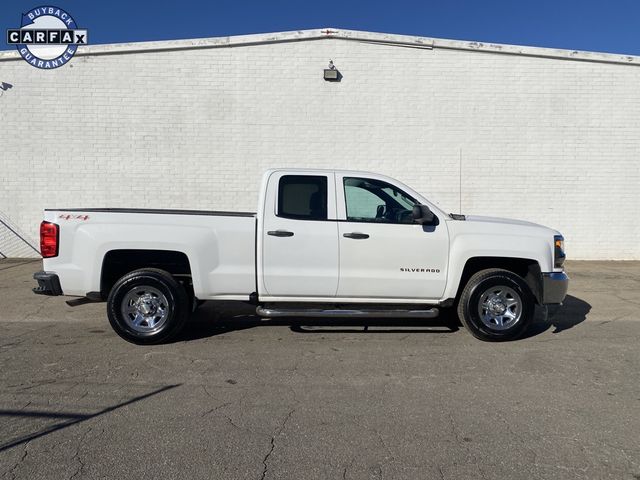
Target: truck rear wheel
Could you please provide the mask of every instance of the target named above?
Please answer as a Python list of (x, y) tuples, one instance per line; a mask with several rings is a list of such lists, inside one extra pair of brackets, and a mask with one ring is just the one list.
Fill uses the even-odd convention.
[(112, 288), (107, 301), (107, 311), (109, 320), (112, 327), (119, 336), (130, 342), (138, 344), (154, 344), (166, 341), (178, 334), (186, 322), (190, 313), (188, 296), (183, 286), (170, 274), (163, 270), (149, 268), (137, 270), (129, 273), (118, 280)]
[(535, 308), (535, 299), (529, 287), (522, 278), (510, 271), (499, 269), (487, 269), (476, 273), (468, 281), (460, 297), (458, 305), (458, 315), (463, 324), (474, 337), (486, 341), (501, 341), (514, 340), (523, 334), (533, 319)]

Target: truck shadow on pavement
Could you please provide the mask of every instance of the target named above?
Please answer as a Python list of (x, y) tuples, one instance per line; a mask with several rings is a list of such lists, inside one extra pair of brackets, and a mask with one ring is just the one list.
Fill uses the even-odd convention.
[[(195, 314), (175, 341), (187, 341), (201, 339), (232, 332), (260, 327), (281, 326), (289, 327), (294, 333), (437, 333), (448, 333), (458, 330), (458, 325), (451, 325), (443, 320), (389, 319), (352, 320), (346, 319), (306, 318), (302, 321), (293, 318), (287, 319), (266, 319), (250, 314), (237, 314), (226, 316), (217, 312), (207, 315), (208, 312), (202, 311)], [(368, 330), (372, 327), (376, 330)]]
[[(278, 319), (263, 319), (255, 315), (255, 306), (239, 305), (228, 302), (207, 302), (197, 310), (175, 342), (195, 340), (258, 327), (286, 326), (296, 333), (369, 333), (373, 334), (388, 333), (427, 333), (431, 334), (450, 333), (459, 330), (460, 324), (450, 313), (432, 320), (416, 319), (361, 319), (351, 320), (347, 318), (332, 319), (320, 318), (307, 318), (298, 320), (294, 318)], [(546, 312), (544, 308), (537, 308), (534, 321), (529, 329), (521, 338), (529, 338), (539, 335), (553, 327), (553, 333), (559, 333), (583, 322), (591, 309), (590, 304), (578, 298), (569, 295), (562, 306), (548, 308)]]
[(590, 304), (579, 298), (567, 294), (562, 306), (548, 306), (545, 314), (544, 308), (539, 308), (533, 323), (525, 334), (520, 338), (529, 338), (540, 334), (548, 330), (553, 327), (552, 333), (556, 334), (572, 328), (581, 323), (585, 320), (592, 307)]

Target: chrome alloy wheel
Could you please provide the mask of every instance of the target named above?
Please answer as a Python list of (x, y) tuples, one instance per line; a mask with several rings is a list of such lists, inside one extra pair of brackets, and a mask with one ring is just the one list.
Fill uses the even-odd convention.
[(478, 308), (478, 312), (481, 320), (485, 326), (493, 330), (505, 330), (514, 326), (520, 319), (522, 314), (523, 308), (522, 300), (519, 294), (511, 288), (504, 286), (494, 286), (484, 291), (480, 297)]
[(152, 287), (142, 285), (131, 289), (125, 296), (121, 305), (121, 313), (126, 322), (129, 327), (137, 332), (144, 333), (152, 333), (162, 328), (169, 315), (168, 301), (165, 295), (157, 289)]

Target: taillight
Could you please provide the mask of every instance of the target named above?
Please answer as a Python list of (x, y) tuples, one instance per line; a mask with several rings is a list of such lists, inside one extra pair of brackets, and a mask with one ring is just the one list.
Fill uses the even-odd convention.
[(57, 257), (59, 248), (59, 226), (54, 223), (43, 221), (40, 226), (40, 250), (43, 258)]
[(564, 239), (562, 235), (555, 235), (554, 238), (554, 267), (558, 268), (562, 267), (565, 260), (566, 256), (564, 248)]

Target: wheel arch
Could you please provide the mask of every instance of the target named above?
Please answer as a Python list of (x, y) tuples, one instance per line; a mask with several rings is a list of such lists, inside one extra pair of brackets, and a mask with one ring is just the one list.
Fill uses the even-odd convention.
[(191, 264), (186, 253), (174, 250), (128, 249), (114, 249), (106, 252), (103, 258), (100, 275), (100, 292), (103, 298), (107, 297), (111, 289), (118, 279), (130, 272), (144, 268), (154, 268), (164, 270), (171, 274), (187, 288), (192, 288), (192, 273)]
[(527, 284), (531, 290), (538, 304), (542, 302), (542, 278), (540, 265), (537, 260), (529, 258), (513, 257), (481, 256), (477, 256), (467, 259), (461, 272), (455, 293), (455, 300), (459, 299), (464, 288), (471, 277), (476, 273), (482, 270), (496, 268), (509, 271), (521, 277)]

